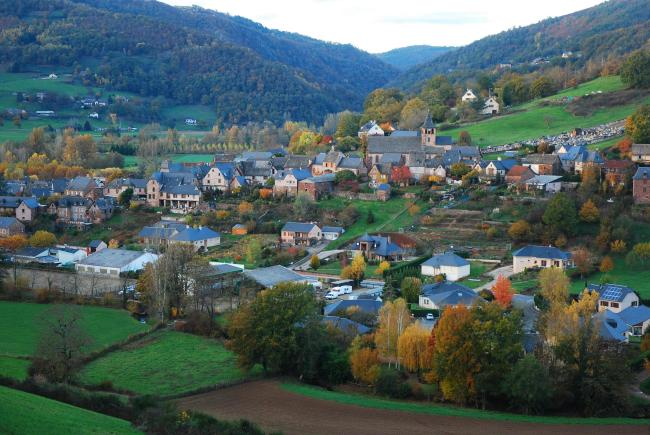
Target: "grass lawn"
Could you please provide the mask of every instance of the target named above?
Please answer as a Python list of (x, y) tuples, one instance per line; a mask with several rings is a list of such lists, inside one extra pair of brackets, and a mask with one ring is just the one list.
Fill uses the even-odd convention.
[(622, 140), (624, 136), (617, 136), (604, 141), (599, 142), (588, 145), (588, 149), (592, 150), (596, 150), (600, 151), (606, 148), (608, 148), (616, 144)]
[(473, 289), (481, 286), (492, 280), (490, 278), (481, 277), (484, 273), (491, 269), (490, 265), (480, 262), (474, 261), (470, 261), (470, 276), (459, 283)]
[[(331, 198), (319, 202), (318, 205), (322, 210), (340, 210), (350, 205), (354, 205), (358, 210), (360, 215), (356, 222), (346, 230), (344, 234), (338, 239), (331, 242), (326, 249), (335, 249), (360, 236), (366, 232), (370, 233), (380, 231), (395, 231), (406, 225), (410, 225), (413, 221), (413, 217), (407, 212), (402, 213), (405, 209), (407, 203), (411, 201), (400, 198), (394, 198), (386, 202), (374, 201), (348, 200), (341, 198)], [(375, 219), (371, 225), (367, 223), (368, 211), (372, 211)]]
[(0, 433), (5, 434), (35, 435), (48, 434), (52, 435), (83, 434), (141, 434), (127, 421), (90, 411), (67, 404), (24, 392), (0, 386)]
[(28, 369), (30, 364), (29, 360), (10, 357), (8, 356), (0, 356), (0, 375), (10, 377), (15, 379), (22, 380), (26, 379), (28, 374)]
[[(586, 128), (613, 121), (623, 119), (632, 113), (640, 104), (650, 102), (650, 98), (646, 97), (642, 100), (626, 105), (604, 108), (594, 111), (591, 115), (580, 117), (574, 116), (566, 110), (564, 105), (554, 105), (543, 107), (539, 106), (540, 100), (536, 100), (514, 108), (515, 113), (500, 116), (476, 123), (445, 131), (446, 135), (450, 134), (457, 139), (460, 131), (465, 130), (469, 132), (475, 144), (480, 146), (495, 145), (515, 142), (520, 140), (533, 139), (541, 136), (556, 134), (578, 127)], [(561, 97), (583, 95), (590, 92), (600, 90), (604, 92), (619, 90), (623, 88), (619, 76), (600, 78), (581, 85), (574, 89), (569, 89), (544, 100), (556, 100)], [(550, 118), (550, 126), (546, 124)]]
[(141, 394), (150, 394), (164, 396), (186, 393), (200, 388), (213, 386), (243, 379), (248, 375), (237, 368), (235, 355), (229, 351), (218, 341), (183, 333), (171, 331), (163, 331), (154, 334), (121, 350), (113, 352), (91, 363), (83, 369), (80, 375), (81, 381), (87, 384), (97, 384), (109, 379), (115, 387)]
[(179, 105), (177, 106), (167, 107), (162, 110), (163, 117), (176, 120), (177, 123), (176, 128), (192, 128), (185, 125), (185, 119), (190, 118), (205, 122), (208, 126), (212, 126), (216, 120), (216, 112), (212, 107), (201, 105)]
[[(37, 344), (39, 330), (38, 317), (53, 305), (48, 304), (9, 302), (2, 301), (0, 307), (0, 356), (31, 356)], [(149, 326), (141, 324), (131, 317), (127, 311), (107, 308), (88, 306), (79, 306), (84, 315), (82, 323), (85, 331), (94, 339), (93, 348), (98, 349), (122, 340), (133, 334), (147, 330)]]
[[(642, 269), (630, 269), (625, 262), (625, 259), (621, 257), (614, 257), (614, 262), (615, 266), (613, 270), (607, 274), (608, 281), (612, 283), (627, 285), (636, 291), (640, 297), (646, 299), (650, 298), (650, 269), (640, 270)], [(576, 279), (571, 283), (570, 292), (576, 294), (581, 292), (584, 288), (585, 281), (595, 283), (600, 283), (605, 274), (597, 272), (584, 279)]]
[(281, 387), (288, 391), (321, 400), (328, 400), (349, 405), (354, 405), (368, 408), (385, 409), (433, 415), (453, 416), (471, 418), (476, 418), (507, 421), (552, 424), (583, 424), (602, 425), (613, 424), (646, 425), (650, 424), (650, 419), (614, 418), (580, 418), (531, 416), (467, 408), (440, 405), (428, 403), (419, 403), (384, 399), (358, 394), (354, 394), (329, 391), (316, 387), (291, 383), (283, 383)]
[[(213, 154), (171, 154), (164, 157), (170, 159), (174, 162), (183, 163), (208, 163), (212, 162), (214, 157)], [(141, 160), (139, 156), (134, 155), (130, 156), (124, 156), (124, 168), (137, 167)]]

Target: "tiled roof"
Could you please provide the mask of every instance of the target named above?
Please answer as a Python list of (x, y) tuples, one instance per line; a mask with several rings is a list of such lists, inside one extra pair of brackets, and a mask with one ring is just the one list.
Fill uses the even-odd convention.
[(439, 307), (450, 305), (465, 305), (469, 306), (473, 305), (481, 299), (475, 291), (469, 288), (457, 283), (447, 281), (443, 281), (438, 283), (426, 285), (422, 287), (421, 294), (426, 297)]
[(558, 259), (567, 260), (571, 259), (571, 253), (563, 251), (555, 247), (549, 246), (541, 246), (530, 245), (523, 247), (512, 253), (513, 257), (519, 256), (522, 257), (531, 257), (549, 259)]
[(17, 219), (14, 217), (6, 217), (2, 216), (4, 217), (0, 217), (0, 228), (8, 228), (17, 223), (19, 223)]
[(383, 305), (382, 301), (363, 299), (357, 299), (355, 300), (340, 300), (328, 305), (324, 306), (324, 315), (327, 316), (332, 315), (339, 311), (345, 311), (349, 308), (358, 308), (360, 311), (368, 313), (377, 314)]
[(267, 288), (272, 287), (283, 282), (305, 282), (309, 280), (307, 278), (281, 265), (277, 265), (269, 267), (247, 270), (243, 272), (248, 278)]
[(441, 267), (439, 266), (459, 267), (471, 265), (468, 261), (452, 252), (446, 252), (446, 253), (433, 256), (422, 264), (424, 266)]
[(314, 227), (318, 227), (315, 224), (311, 223), (288, 222), (283, 226), (281, 231), (298, 232), (302, 232), (307, 233), (311, 231)]
[(195, 228), (189, 227), (184, 230), (172, 236), (171, 240), (182, 242), (192, 242), (212, 239), (220, 237), (220, 234), (207, 227), (203, 227)]

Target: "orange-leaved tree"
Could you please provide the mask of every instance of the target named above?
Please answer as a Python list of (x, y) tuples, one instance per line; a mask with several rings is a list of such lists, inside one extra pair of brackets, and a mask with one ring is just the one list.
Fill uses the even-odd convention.
[(512, 288), (511, 281), (507, 278), (502, 275), (499, 275), (492, 289), (496, 302), (504, 308), (508, 308), (511, 304), (512, 299), (514, 294)]

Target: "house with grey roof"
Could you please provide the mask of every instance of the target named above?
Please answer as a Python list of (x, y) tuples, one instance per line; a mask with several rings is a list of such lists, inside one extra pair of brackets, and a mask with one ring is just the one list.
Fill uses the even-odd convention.
[(319, 153), (314, 159), (311, 166), (312, 175), (317, 176), (325, 174), (334, 173), (345, 170), (348, 170), (352, 172), (356, 175), (365, 174), (367, 173), (367, 169), (361, 157), (348, 156), (338, 151), (336, 152), (333, 147), (328, 153)]
[(357, 310), (361, 312), (378, 315), (383, 303), (381, 300), (373, 299), (350, 299), (346, 300), (338, 300), (330, 304), (327, 304), (324, 308), (324, 316), (335, 316), (339, 313), (343, 313), (351, 309)]
[(142, 243), (157, 249), (163, 246), (176, 243), (181, 244), (190, 244), (194, 246), (195, 250), (206, 250), (211, 247), (220, 245), (220, 233), (204, 226), (192, 227), (181, 222), (163, 220), (152, 226), (143, 227), (138, 236)]
[(103, 192), (104, 196), (110, 197), (117, 199), (125, 191), (132, 188), (133, 194), (133, 199), (145, 199), (146, 197), (147, 180), (140, 178), (118, 178), (111, 181), (104, 187)]
[(619, 312), (615, 312), (608, 309), (600, 311), (593, 316), (598, 322), (600, 329), (600, 336), (604, 339), (619, 342), (629, 342), (630, 337), (642, 337), (650, 328), (650, 308), (641, 304), (640, 306), (631, 306)]
[(562, 187), (562, 181), (563, 177), (559, 175), (535, 175), (535, 176), (525, 181), (524, 184), (526, 191), (534, 191), (546, 193), (556, 193), (561, 191)]
[(24, 225), (19, 220), (14, 217), (8, 217), (4, 216), (0, 218), (0, 237), (7, 237), (12, 236), (18, 234), (23, 234), (25, 229)]
[(560, 159), (557, 155), (549, 154), (541, 154), (530, 154), (522, 159), (522, 165), (530, 168), (536, 175), (558, 175), (561, 173), (562, 167)]
[(355, 241), (352, 246), (352, 250), (359, 251), (369, 260), (388, 261), (399, 261), (403, 259), (407, 252), (396, 243), (392, 241), (390, 236), (373, 235), (369, 235), (366, 233)]
[(530, 245), (521, 248), (512, 253), (514, 273), (519, 273), (529, 269), (535, 269), (556, 267), (563, 269), (567, 269), (574, 266), (571, 253), (563, 251), (555, 247), (549, 246), (540, 246)]
[(447, 281), (438, 282), (438, 283), (423, 285), (419, 298), (419, 306), (423, 308), (441, 310), (448, 306), (454, 307), (461, 305), (469, 307), (476, 304), (483, 299), (473, 290), (460, 284)]
[(293, 246), (309, 246), (315, 242), (320, 241), (323, 237), (322, 232), (318, 225), (312, 223), (288, 222), (281, 228), (281, 243)]
[(30, 222), (36, 217), (40, 209), (39, 201), (34, 197), (0, 196), (0, 213), (6, 215), (12, 214), (19, 220), (23, 222)]
[(299, 182), (312, 177), (310, 169), (306, 167), (301, 169), (288, 169), (277, 172), (274, 177), (275, 181), (273, 188), (273, 192), (274, 196), (283, 196), (294, 197), (297, 195)]
[(362, 335), (370, 332), (372, 330), (370, 328), (358, 322), (349, 319), (344, 317), (332, 316), (324, 316), (321, 320), (325, 325), (335, 328), (339, 330), (349, 337), (353, 337), (358, 335)]
[(77, 176), (71, 180), (66, 187), (64, 194), (67, 196), (76, 196), (94, 199), (98, 197), (100, 193), (99, 187), (93, 178), (85, 176)]
[(93, 200), (92, 199), (78, 196), (65, 196), (50, 204), (48, 209), (48, 213), (56, 216), (57, 222), (63, 224), (81, 228), (100, 223), (110, 218), (113, 214), (115, 206), (114, 198), (104, 197)]
[(591, 292), (597, 292), (599, 296), (598, 303), (598, 311), (607, 310), (615, 312), (620, 312), (629, 307), (636, 307), (640, 305), (640, 301), (639, 297), (632, 288), (624, 285), (608, 283), (598, 284), (591, 283), (587, 285), (586, 289)]
[(89, 273), (110, 276), (118, 276), (122, 273), (142, 270), (148, 263), (152, 263), (159, 259), (157, 255), (149, 252), (107, 248), (92, 254), (75, 264), (76, 271), (80, 273)]
[(341, 227), (335, 226), (323, 226), (322, 229), (322, 233), (323, 239), (328, 240), (335, 240), (339, 238), (345, 231), (345, 229)]
[(448, 281), (457, 281), (470, 275), (470, 263), (465, 259), (452, 252), (445, 252), (445, 253), (432, 256), (430, 259), (421, 264), (421, 274), (425, 276), (431, 276), (444, 275)]
[(197, 209), (201, 201), (201, 192), (197, 186), (204, 175), (206, 168), (199, 170), (198, 167), (180, 172), (162, 171), (154, 173), (147, 183), (147, 202), (149, 206), (169, 208), (177, 212), (185, 213)]
[(314, 278), (304, 276), (292, 270), (280, 265), (276, 265), (269, 267), (245, 270), (244, 275), (248, 280), (255, 283), (260, 288), (271, 288), (279, 284), (288, 282), (293, 283), (299, 283), (310, 284), (314, 282)]

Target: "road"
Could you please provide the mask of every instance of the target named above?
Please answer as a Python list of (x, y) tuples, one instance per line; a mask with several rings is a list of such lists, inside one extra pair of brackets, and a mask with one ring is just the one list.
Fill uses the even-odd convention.
[(499, 275), (503, 275), (504, 277), (508, 278), (514, 274), (513, 265), (509, 265), (501, 267), (485, 273), (493, 278), (490, 282), (489, 282), (475, 289), (477, 292), (486, 289), (491, 290), (496, 283), (496, 281)]

